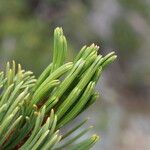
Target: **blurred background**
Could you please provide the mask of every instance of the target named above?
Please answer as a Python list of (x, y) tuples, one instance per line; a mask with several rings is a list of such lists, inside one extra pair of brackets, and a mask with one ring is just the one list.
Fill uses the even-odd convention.
[(93, 42), (100, 46), (100, 53), (104, 54), (104, 55), (113, 50), (115, 50), (118, 56), (117, 61), (110, 66), (103, 74), (101, 80), (98, 84), (97, 89), (101, 95), (99, 100), (76, 120), (79, 120), (87, 116), (91, 118), (89, 123), (95, 126), (94, 132), (99, 134), (101, 137), (101, 142), (98, 142), (92, 150), (150, 150), (150, 48), (150, 0), (63, 0), (15, 0), (11, 1), (7, 0), (0, 0), (0, 66), (2, 70), (7, 61), (13, 60), (13, 59), (22, 64), (23, 67), (28, 70), (33, 70), (33, 71), (37, 77), (50, 62), (52, 53), (53, 39), (53, 31), (55, 27), (62, 26), (63, 28), (69, 44), (68, 55), (68, 60), (72, 60), (72, 59), (84, 44), (90, 45)]

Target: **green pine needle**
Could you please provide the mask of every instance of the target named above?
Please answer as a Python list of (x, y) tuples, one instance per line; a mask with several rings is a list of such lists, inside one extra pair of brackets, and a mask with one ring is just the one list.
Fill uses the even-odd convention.
[[(64, 35), (62, 28), (57, 27), (54, 32), (54, 40), (53, 57), (52, 61), (39, 77), (37, 80), (32, 72), (23, 70), (20, 64), (17, 65), (14, 61), (7, 63), (5, 72), (0, 72), (0, 87), (1, 91), (0, 96), (0, 150), (11, 150), (15, 149), (24, 150), (36, 150), (40, 149), (45, 150), (59, 150), (63, 149), (76, 150), (86, 150), (91, 148), (96, 143), (99, 138), (96, 134), (82, 141), (76, 142), (92, 128), (80, 129), (86, 123), (87, 119), (77, 125), (70, 130), (63, 134), (61, 134), (61, 129), (69, 123), (96, 101), (99, 94), (95, 91), (95, 87), (104, 69), (118, 57), (112, 52), (103, 57), (104, 56), (98, 54), (99, 47), (93, 43), (91, 46), (84, 46), (72, 62), (65, 63), (67, 52), (67, 41)], [(78, 134), (73, 134), (78, 130)]]

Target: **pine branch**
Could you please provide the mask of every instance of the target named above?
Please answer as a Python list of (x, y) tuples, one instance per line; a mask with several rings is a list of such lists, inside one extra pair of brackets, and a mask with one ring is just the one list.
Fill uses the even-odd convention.
[[(54, 32), (54, 39), (53, 60), (43, 72), (37, 80), (35, 78), (32, 72), (23, 70), (20, 64), (17, 65), (13, 60), (12, 64), (8, 62), (6, 66), (6, 71), (0, 73), (0, 87), (1, 91), (0, 98), (0, 149), (5, 150), (11, 150), (15, 149), (24, 150), (34, 150), (41, 149), (48, 150), (52, 149), (57, 150), (65, 149), (76, 150), (83, 150), (90, 149), (97, 141), (99, 139), (97, 135), (94, 135), (79, 143), (75, 144), (78, 139), (84, 135), (90, 130), (92, 129), (91, 127), (81, 130), (80, 133), (74, 136), (74, 134), (80, 127), (84, 125), (86, 121), (80, 123), (63, 135), (61, 135), (61, 129), (73, 120), (95, 102), (99, 94), (95, 90), (96, 84), (103, 71), (108, 65), (114, 61), (117, 57), (114, 52), (110, 53), (104, 57), (98, 54), (99, 47), (94, 44), (90, 46), (84, 46), (72, 62), (65, 63), (65, 60), (67, 52), (67, 42), (63, 32), (62, 28), (57, 27)], [(66, 137), (71, 137), (67, 142)]]

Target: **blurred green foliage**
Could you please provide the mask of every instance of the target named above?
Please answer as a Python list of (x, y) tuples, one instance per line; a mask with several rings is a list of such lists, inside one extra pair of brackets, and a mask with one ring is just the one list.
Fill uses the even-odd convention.
[[(3, 60), (6, 56), (10, 56), (10, 59), (14, 59), (21, 63), (23, 63), (28, 69), (35, 68), (34, 71), (38, 73), (40, 72), (43, 67), (44, 64), (48, 63), (48, 58), (50, 58), (50, 54), (49, 52), (51, 40), (48, 38), (50, 37), (49, 32), (49, 24), (48, 24), (44, 21), (43, 21), (38, 17), (34, 11), (31, 11), (29, 1), (19, 0), (9, 1), (1, 0), (0, 3), (0, 52)], [(47, 57), (47, 54), (49, 54), (49, 57)]]
[(120, 55), (121, 56), (123, 60), (129, 58), (130, 56), (132, 57), (140, 45), (140, 36), (138, 35), (127, 21), (122, 19), (121, 17), (120, 19), (116, 20), (118, 21), (113, 24), (113, 32), (112, 39), (114, 46), (115, 44), (116, 49), (117, 49), (121, 50), (119, 51)]
[(143, 16), (144, 17), (149, 18), (150, 17), (149, 14), (150, 16), (150, 11), (149, 4), (148, 6), (145, 0), (119, 0), (119, 1), (126, 10), (134, 11), (138, 11), (137, 12), (142, 14)]

